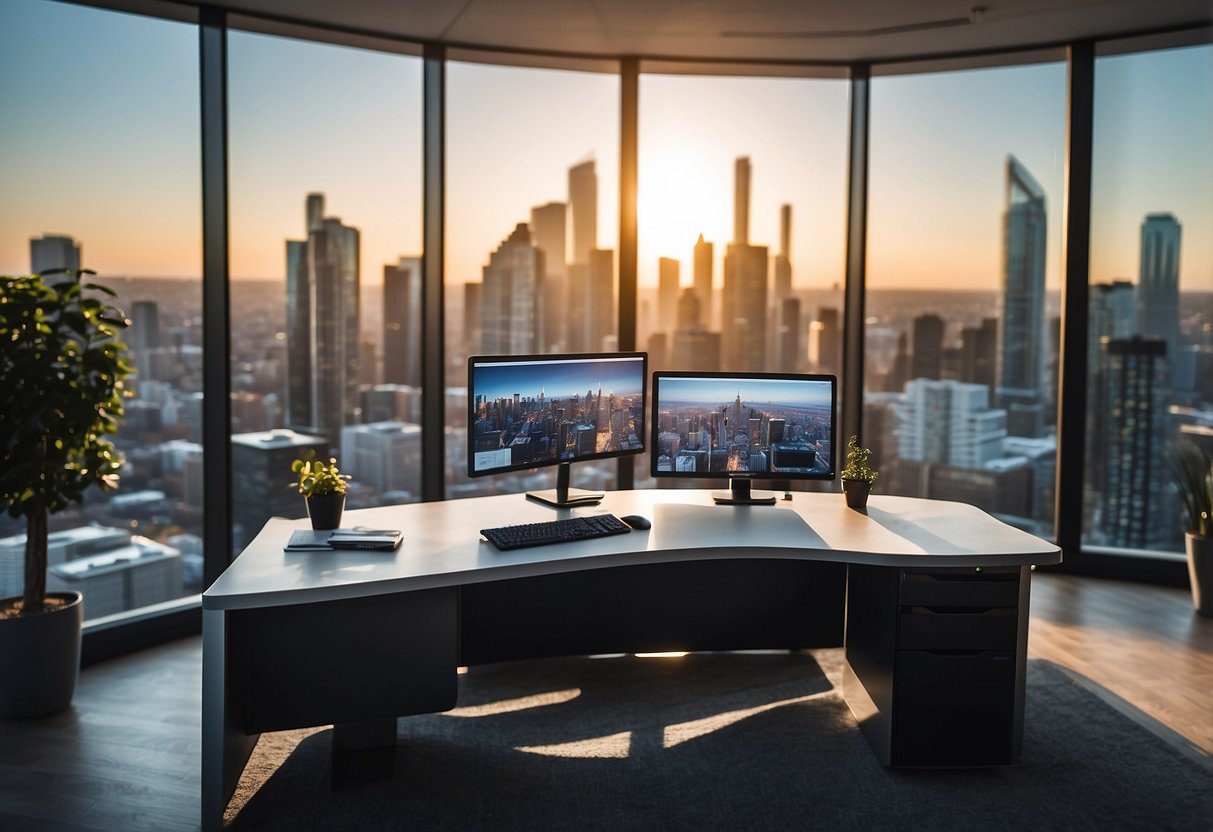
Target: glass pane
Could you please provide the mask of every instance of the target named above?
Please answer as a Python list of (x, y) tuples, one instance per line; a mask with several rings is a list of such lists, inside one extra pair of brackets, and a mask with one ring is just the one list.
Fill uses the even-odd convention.
[[(445, 273), (447, 385), (446, 396), (446, 492), (448, 497), (541, 490), (554, 486), (555, 467), (469, 479), (467, 472), (468, 403), (467, 356), (616, 351), (617, 291), (619, 79), (614, 75), (451, 62), (447, 68), (446, 232)], [(573, 486), (597, 490), (613, 487), (617, 465), (612, 459), (572, 465)]]
[(1084, 546), (1158, 553), (1183, 552), (1184, 515), (1169, 465), (1183, 439), (1213, 449), (1213, 152), (1213, 46), (1204, 46), (1102, 58), (1096, 60), (1088, 369), (1088, 444), (1084, 514)]
[[(38, 0), (10, 0), (0, 5), (0, 119), (5, 124), (0, 169), (5, 198), (0, 200), (0, 273), (20, 274), (60, 267), (95, 269), (96, 281), (112, 288), (131, 325), (124, 336), (137, 372), (126, 384), (133, 394), (114, 442), (127, 461), (118, 491), (89, 490), (82, 505), (50, 517), (48, 590), (81, 590), (86, 620), (115, 615), (198, 592), (202, 583), (201, 308), (198, 33), (195, 26)], [(0, 515), (0, 597), (20, 594), (24, 523)]]
[(291, 460), (307, 450), (337, 458), (342, 471), (351, 476), (346, 509), (419, 500), (420, 494), (421, 60), (416, 58), (233, 31), (229, 36), (230, 220), (232, 287), (232, 457), (235, 544), (238, 552), (271, 516), (305, 517), (305, 500), (289, 486)]
[(1029, 531), (1047, 536), (1053, 533), (1064, 157), (1065, 66), (1051, 64), (874, 79), (872, 83), (871, 149), (863, 436), (881, 476), (876, 491), (968, 502)]
[[(638, 223), (638, 344), (648, 351), (653, 370), (841, 373), (842, 286), (844, 282), (848, 103), (848, 83), (842, 80), (644, 75), (640, 80)], [(669, 416), (670, 442), (685, 448), (699, 445), (689, 420), (681, 424)], [(637, 461), (636, 484), (654, 485), (648, 454)], [(708, 486), (720, 483), (668, 477), (655, 481), (664, 486)], [(750, 450), (771, 453), (764, 437)]]

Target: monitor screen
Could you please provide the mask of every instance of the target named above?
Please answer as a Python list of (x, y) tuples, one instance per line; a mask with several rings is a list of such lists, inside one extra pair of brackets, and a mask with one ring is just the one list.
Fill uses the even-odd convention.
[(653, 375), (651, 429), (651, 467), (653, 476), (670, 477), (833, 480), (835, 474), (834, 426), (836, 407), (836, 377), (829, 375), (739, 373), (690, 373), (658, 372)]
[(469, 436), (468, 449), (469, 475), (475, 477), (510, 471), (639, 453), (644, 450), (646, 406), (647, 357), (646, 353), (606, 353), (598, 354), (521, 356), (473, 356), (468, 363)]

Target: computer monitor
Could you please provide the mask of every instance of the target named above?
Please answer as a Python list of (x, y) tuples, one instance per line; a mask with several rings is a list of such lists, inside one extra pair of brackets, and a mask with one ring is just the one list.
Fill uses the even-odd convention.
[(558, 466), (556, 489), (526, 493), (529, 498), (558, 507), (593, 504), (602, 499), (603, 493), (569, 488), (571, 462), (606, 459), (644, 452), (646, 412), (647, 353), (603, 353), (599, 354), (505, 356), (474, 356), (468, 359), (468, 399), (469, 407), (468, 474), (476, 477), (547, 466)]
[(775, 496), (752, 493), (751, 480), (833, 480), (836, 456), (834, 436), (837, 377), (830, 375), (763, 373), (723, 373), (655, 372), (652, 379), (651, 446), (651, 470), (654, 477), (729, 479), (730, 491), (713, 494), (716, 502), (726, 504), (774, 504)]

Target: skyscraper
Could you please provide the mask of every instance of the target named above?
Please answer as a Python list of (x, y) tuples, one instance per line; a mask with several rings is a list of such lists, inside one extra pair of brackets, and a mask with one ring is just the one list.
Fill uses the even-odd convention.
[(929, 313), (915, 317), (913, 323), (912, 350), (910, 378), (941, 379), (944, 336), (944, 322), (940, 315)]
[(490, 261), (483, 269), (481, 308), (481, 349), (488, 354), (523, 354), (540, 352), (543, 291), (542, 293), (543, 256), (533, 243), (527, 223), (519, 223), (511, 234), (490, 256)]
[(1140, 266), (1137, 294), (1138, 333), (1144, 338), (1165, 340), (1167, 347), (1166, 354), (1174, 370), (1174, 359), (1178, 351), (1179, 318), (1178, 297), (1178, 283), (1180, 248), (1182, 226), (1171, 213), (1148, 214), (1141, 225)]
[(775, 256), (774, 271), (774, 298), (777, 303), (791, 294), (791, 279), (792, 275), (790, 258), (791, 224), (791, 204), (785, 204), (781, 206), (780, 223), (780, 252)]
[(53, 269), (69, 269), (75, 271), (80, 269), (81, 255), (81, 246), (71, 236), (46, 233), (41, 237), (30, 238), (30, 251), (31, 273), (38, 274)]
[(593, 249), (590, 254), (587, 294), (586, 330), (589, 341), (587, 346), (590, 351), (609, 351), (615, 349), (607, 343), (612, 340), (616, 334), (617, 322), (615, 280), (615, 264), (614, 251), (610, 249)]
[(680, 276), (680, 264), (678, 260), (661, 256), (658, 263), (659, 267), (657, 317), (657, 330), (669, 333), (673, 331), (676, 323)]
[(545, 272), (543, 276), (544, 306), (544, 343), (540, 345), (543, 350), (563, 351), (566, 345), (568, 268), (566, 258), (567, 230), (567, 205), (562, 202), (550, 202), (531, 209), (531, 229), (534, 245), (542, 252)]
[(422, 266), (421, 259), (401, 257), (395, 265), (385, 264), (383, 268), (383, 348), (384, 354), (383, 383), (421, 386), (421, 365), (420, 361), (421, 343), (420, 329)]
[(1001, 455), (1002, 441), (1006, 434), (1006, 417), (1003, 411), (989, 407), (989, 390), (986, 386), (947, 380), (913, 379), (906, 383), (903, 397), (895, 406), (898, 422), (896, 433), (900, 459), (932, 463), (942, 463), (965, 468), (981, 468)]
[(1007, 430), (1010, 435), (1032, 437), (1041, 435), (1044, 420), (1045, 312), (1046, 200), (1042, 187), (1013, 155), (1006, 159), (1005, 211), (1003, 217), (1003, 244), (1002, 329), (998, 355), (997, 398), (999, 406), (1007, 410)]
[(799, 298), (785, 297), (777, 302), (779, 306), (779, 323), (776, 329), (776, 340), (777, 350), (775, 371), (794, 372), (799, 370), (804, 351), (801, 329), (801, 304)]
[(572, 264), (588, 264), (590, 259), (590, 251), (597, 248), (597, 181), (594, 159), (589, 159), (570, 168), (568, 174), (569, 209), (572, 215)]
[(713, 266), (714, 250), (713, 243), (705, 241), (701, 233), (694, 247), (694, 265), (693, 284), (700, 300), (700, 313), (703, 326), (710, 328), (712, 324)]
[(309, 194), (306, 201), (307, 241), (286, 241), (288, 312), (288, 425), (294, 429), (325, 436), (333, 449), (339, 446), (342, 425), (357, 423), (359, 370), (360, 232), (334, 217), (324, 217), (324, 194)]
[(748, 157), (738, 157), (735, 161), (734, 227), (733, 244), (748, 245), (749, 215), (749, 205), (751, 185), (751, 165)]
[(749, 157), (739, 157), (735, 163), (734, 240), (727, 246), (724, 262), (724, 281), (722, 307), (723, 368), (728, 371), (766, 371), (767, 345), (768, 285), (768, 248), (748, 245), (749, 205), (751, 167)]

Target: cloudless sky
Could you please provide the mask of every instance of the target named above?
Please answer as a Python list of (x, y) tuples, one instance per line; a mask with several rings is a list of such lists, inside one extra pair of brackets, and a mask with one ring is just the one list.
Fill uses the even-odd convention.
[[(491, 400), (512, 397), (516, 392), (524, 398), (537, 398), (542, 392), (548, 400), (585, 394), (588, 389), (622, 395), (632, 394), (639, 395), (646, 382), (642, 370), (645, 365), (642, 359), (578, 361), (553, 359), (536, 362), (489, 363), (476, 368), (472, 396), (484, 396)], [(587, 380), (593, 381), (587, 388)]]
[(828, 406), (831, 402), (829, 382), (816, 381), (784, 381), (771, 379), (759, 380), (742, 376), (734, 380), (714, 378), (665, 378), (660, 381), (660, 406), (672, 406), (679, 403), (698, 403), (715, 406), (733, 403), (739, 394), (743, 404), (754, 405), (768, 403), (799, 407)]
[[(0, 5), (0, 193), (0, 272), (29, 270), (29, 237), (47, 232), (69, 233), (83, 244), (84, 264), (107, 274), (196, 277), (201, 273), (197, 29), (185, 24), (37, 0), (5, 0)], [(229, 43), (231, 268), (236, 277), (283, 277), (284, 240), (302, 238), (306, 193), (325, 192), (328, 213), (361, 230), (363, 282), (379, 283), (383, 264), (421, 253), (421, 62), (416, 58), (233, 32)], [(872, 287), (994, 288), (999, 284), (1005, 156), (1016, 154), (1048, 193), (1048, 285), (1060, 285), (1066, 67), (1060, 63), (874, 79), (872, 85), (869, 274)], [(699, 232), (716, 244), (718, 261), (732, 236), (733, 160), (747, 154), (753, 167), (750, 242), (778, 250), (779, 205), (793, 205), (793, 275), (798, 286), (825, 287), (842, 282), (848, 84), (839, 80), (645, 76), (640, 84), (640, 284), (654, 285), (659, 255), (680, 259), (684, 286), (691, 281), (691, 249)], [(619, 80), (615, 75), (452, 63), (448, 65), (447, 280), (478, 280), (491, 251), (540, 203), (567, 200), (567, 169), (592, 156), (599, 178), (599, 246), (618, 249)], [(1136, 278), (1141, 219), (1149, 212), (1173, 211), (1183, 225), (1180, 287), (1213, 291), (1213, 46), (1098, 59), (1091, 279)]]

